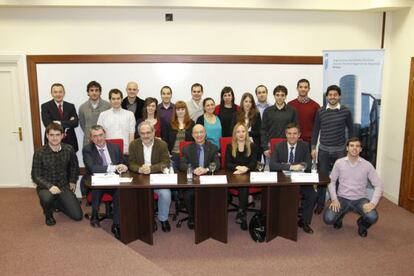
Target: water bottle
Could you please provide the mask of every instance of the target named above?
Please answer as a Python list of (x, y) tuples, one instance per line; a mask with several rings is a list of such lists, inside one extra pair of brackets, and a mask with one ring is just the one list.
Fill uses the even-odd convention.
[(170, 164), (169, 170), (169, 174), (174, 174), (175, 173), (174, 170), (173, 161), (171, 161)]
[(317, 173), (317, 165), (316, 160), (312, 160), (311, 173)]
[(188, 183), (192, 183), (193, 179), (193, 170), (191, 164), (188, 164), (187, 173), (187, 181)]
[(270, 172), (270, 168), (269, 164), (270, 160), (269, 158), (265, 158), (265, 163), (264, 172)]

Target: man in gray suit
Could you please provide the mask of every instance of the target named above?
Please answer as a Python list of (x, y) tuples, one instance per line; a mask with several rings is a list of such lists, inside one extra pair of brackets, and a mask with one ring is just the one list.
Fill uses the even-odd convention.
[[(129, 147), (129, 166), (130, 170), (141, 174), (162, 173), (162, 168), (169, 165), (170, 161), (167, 143), (160, 139), (155, 137), (155, 130), (153, 125), (147, 121), (143, 121), (138, 126), (138, 131), (140, 138), (134, 140)], [(160, 221), (163, 232), (169, 232), (171, 229), (170, 225), (168, 221), (168, 217), (171, 201), (171, 193), (170, 189), (155, 189), (155, 191), (158, 195), (158, 220)]]
[[(190, 144), (183, 149), (183, 155), (180, 161), (180, 170), (186, 172), (189, 164), (190, 164), (193, 169), (193, 173), (198, 176), (205, 174), (209, 172), (208, 166), (212, 162), (216, 163), (216, 168), (219, 169), (220, 167), (220, 162), (218, 156), (218, 147), (209, 141), (206, 141), (206, 132), (204, 126), (198, 124), (193, 127), (192, 131), (192, 135), (195, 141), (196, 142)], [(190, 229), (194, 229), (194, 189), (187, 189), (183, 191), (184, 195), (184, 198), (189, 217), (187, 224)]]
[[(119, 173), (126, 172), (128, 168), (123, 164), (122, 149), (117, 145), (109, 143), (106, 143), (105, 131), (101, 125), (95, 125), (90, 128), (90, 133), (89, 137), (92, 142), (83, 147), (82, 153), (86, 171), (86, 177), (91, 177), (92, 174), (97, 173), (113, 173), (117, 172)], [(92, 215), (90, 221), (91, 227), (100, 227), (98, 215), (101, 197), (103, 193), (111, 194), (113, 199), (113, 220), (112, 231), (116, 238), (120, 239), (119, 218), (119, 197), (117, 189), (92, 189)]]
[[(309, 145), (305, 142), (299, 139), (300, 135), (300, 126), (296, 123), (289, 123), (286, 128), (285, 133), (288, 142), (281, 142), (277, 144), (275, 150), (272, 152), (270, 162), (270, 169), (273, 171), (299, 171), (310, 170), (311, 166), (311, 158), (309, 149)], [(302, 195), (302, 215), (297, 225), (302, 228), (307, 234), (312, 234), (313, 230), (310, 226), (313, 213), (313, 208), (317, 197), (317, 193), (313, 186), (301, 186), (300, 190)]]

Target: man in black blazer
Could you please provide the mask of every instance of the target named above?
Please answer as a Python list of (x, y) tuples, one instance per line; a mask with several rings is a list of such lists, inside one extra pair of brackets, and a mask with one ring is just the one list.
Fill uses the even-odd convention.
[[(123, 160), (122, 151), (117, 144), (106, 143), (105, 131), (103, 127), (99, 125), (95, 125), (90, 128), (90, 137), (91, 143), (83, 147), (82, 151), (87, 177), (89, 177), (95, 173), (112, 173), (116, 172), (120, 173), (128, 171), (127, 165), (122, 164)], [(90, 221), (92, 227), (100, 227), (98, 215), (101, 197), (103, 193), (108, 193), (112, 195), (113, 201), (113, 212), (114, 210), (112, 230), (116, 238), (120, 239), (119, 218), (119, 197), (117, 189), (92, 189), (92, 215)]]
[[(78, 116), (74, 105), (63, 100), (65, 94), (65, 90), (63, 85), (59, 83), (54, 83), (51, 87), (51, 94), (53, 99), (41, 105), (41, 114), (43, 125), (46, 127), (53, 122), (60, 124), (64, 130), (64, 137), (62, 142), (71, 145), (74, 149), (76, 153), (78, 150), (78, 144), (74, 128), (75, 129), (78, 125)], [(47, 139), (45, 133), (45, 144), (47, 144)]]
[[(210, 163), (213, 162), (216, 164), (216, 168), (219, 169), (220, 167), (220, 162), (218, 156), (218, 147), (209, 141), (206, 141), (206, 132), (204, 127), (200, 124), (196, 124), (192, 130), (192, 135), (195, 141), (196, 142), (190, 144), (183, 149), (183, 155), (180, 161), (180, 170), (186, 172), (189, 164), (190, 164), (193, 169), (193, 174), (199, 176), (205, 174), (209, 172), (208, 168)], [(184, 198), (189, 217), (187, 224), (190, 229), (194, 229), (194, 189), (186, 189), (184, 192)]]
[[(270, 164), (270, 169), (273, 171), (304, 171), (302, 170), (310, 171), (311, 165), (311, 157), (308, 144), (300, 139), (299, 141), (300, 133), (300, 128), (298, 124), (294, 123), (291, 123), (287, 125), (285, 132), (287, 140), (288, 141), (277, 144), (271, 155)], [(317, 193), (313, 186), (301, 186), (300, 190), (302, 195), (302, 215), (297, 225), (302, 228), (307, 233), (312, 234), (313, 230), (310, 226), (313, 213), (313, 208), (317, 198)]]
[(138, 97), (139, 88), (137, 83), (130, 81), (132, 82), (128, 82), (126, 89), (127, 95), (128, 96), (123, 99), (121, 106), (123, 109), (128, 110), (134, 113), (135, 119), (137, 123), (143, 116), (143, 109), (145, 101), (142, 99)]

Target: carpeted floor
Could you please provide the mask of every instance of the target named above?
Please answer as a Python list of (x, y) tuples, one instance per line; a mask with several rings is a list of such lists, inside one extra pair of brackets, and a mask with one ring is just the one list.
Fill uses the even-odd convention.
[(312, 224), (315, 234), (309, 235), (299, 229), (298, 243), (281, 238), (277, 238), (269, 243), (257, 244), (251, 240), (247, 232), (242, 232), (234, 222), (234, 213), (229, 213), (229, 240), (226, 245), (210, 239), (198, 245), (194, 245), (194, 233), (184, 225), (180, 228), (172, 227), (171, 233), (164, 233), (159, 230), (154, 234), (154, 247), (138, 241), (126, 246), (114, 239), (109, 233), (110, 221), (104, 221), (102, 229), (92, 229), (86, 220), (79, 222), (72, 222), (61, 214), (56, 215), (57, 225), (53, 227), (45, 226), (36, 194), (34, 189), (1, 189), (2, 199), (0, 203), (1, 234), (0, 239), (0, 275), (44, 275), (48, 273), (67, 275), (86, 275), (91, 274), (112, 275), (287, 275), (414, 275), (414, 215), (384, 199), (381, 200), (379, 208), (380, 220), (369, 232), (368, 237), (364, 239), (357, 236), (356, 214), (349, 214), (344, 220), (344, 226), (340, 231), (324, 225), (320, 216), (315, 216)]

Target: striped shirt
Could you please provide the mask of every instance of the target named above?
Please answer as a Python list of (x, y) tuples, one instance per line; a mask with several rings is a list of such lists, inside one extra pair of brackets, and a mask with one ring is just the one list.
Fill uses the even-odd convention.
[(345, 149), (346, 139), (347, 141), (346, 132), (346, 128), (348, 132), (348, 137), (352, 137), (353, 127), (353, 123), (351, 111), (346, 107), (341, 105), (339, 109), (332, 109), (324, 107), (320, 108), (316, 114), (311, 143), (313, 149), (315, 150), (318, 139), (320, 133), (320, 149), (327, 151), (340, 151)]
[[(374, 188), (374, 193), (370, 203), (377, 205), (383, 192), (383, 183), (371, 163), (360, 157), (354, 165), (349, 161), (348, 157), (343, 157), (336, 161), (330, 175), (331, 182), (328, 186), (329, 192), (332, 199), (336, 201), (337, 196), (351, 200), (356, 200), (367, 197), (367, 184), (370, 182)], [(336, 181), (339, 180), (338, 190), (336, 193)]]

